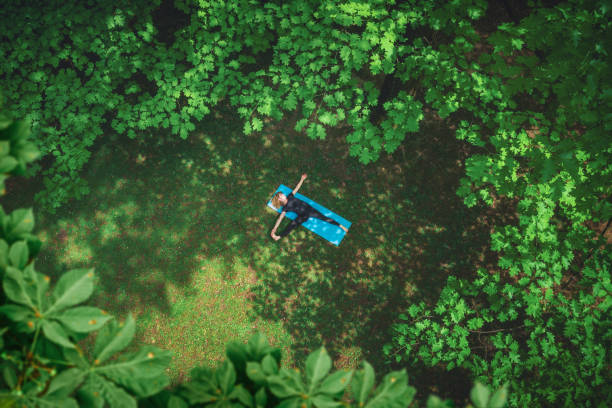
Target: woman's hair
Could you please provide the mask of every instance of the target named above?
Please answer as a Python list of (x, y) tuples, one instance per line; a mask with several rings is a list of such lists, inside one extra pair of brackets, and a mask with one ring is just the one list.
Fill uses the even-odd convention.
[(273, 206), (277, 208), (279, 208), (282, 206), (280, 202), (280, 198), (279, 197), (282, 192), (277, 192), (274, 197), (273, 197), (271, 201)]

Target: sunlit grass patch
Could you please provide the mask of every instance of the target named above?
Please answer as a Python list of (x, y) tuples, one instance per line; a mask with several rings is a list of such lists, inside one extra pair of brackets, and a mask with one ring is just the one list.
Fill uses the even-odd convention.
[[(287, 349), (292, 340), (279, 322), (269, 322), (259, 318), (252, 319), (247, 312), (251, 309), (250, 298), (250, 289), (256, 280), (253, 272), (240, 261), (235, 263), (231, 271), (231, 280), (223, 277), (228, 274), (225, 264), (217, 259), (203, 259), (194, 273), (188, 286), (181, 288), (170, 283), (166, 284), (167, 295), (171, 303), (169, 313), (153, 310), (141, 320), (139, 327), (139, 340), (144, 343), (154, 344), (175, 353), (168, 372), (174, 382), (178, 381), (186, 376), (191, 368), (197, 365), (217, 366), (225, 357), (225, 347), (228, 341), (246, 342), (254, 332), (259, 331), (265, 334), (271, 344)], [(291, 356), (285, 352), (283, 364), (291, 364)]]

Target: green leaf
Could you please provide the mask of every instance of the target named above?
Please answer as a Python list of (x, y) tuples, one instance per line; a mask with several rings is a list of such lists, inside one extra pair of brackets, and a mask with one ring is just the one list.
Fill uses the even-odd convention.
[(17, 241), (11, 245), (8, 255), (9, 264), (16, 268), (23, 269), (26, 265), (28, 261), (29, 257), (29, 252), (28, 247), (25, 241)]
[(22, 160), (26, 163), (29, 163), (37, 159), (40, 155), (40, 153), (33, 143), (27, 143), (19, 149), (16, 154), (18, 158)]
[(10, 152), (10, 142), (5, 140), (0, 140), (0, 157), (2, 157), (7, 156)]
[(368, 396), (374, 385), (375, 377), (374, 370), (372, 366), (366, 361), (364, 361), (363, 364), (364, 369), (356, 372), (351, 385), (351, 390), (353, 395), (355, 399), (358, 403), (364, 403), (368, 397)]
[(43, 333), (47, 339), (61, 346), (68, 348), (75, 348), (75, 346), (69, 339), (66, 333), (59, 323), (52, 321), (42, 320), (42, 325)]
[(252, 122), (252, 127), (254, 131), (261, 131), (263, 127), (263, 123), (259, 118), (255, 117), (254, 117), (251, 122)]
[(47, 395), (59, 397), (66, 397), (72, 393), (83, 381), (85, 379), (86, 373), (78, 368), (70, 368), (62, 372), (53, 379), (47, 391)]
[(99, 329), (112, 317), (105, 312), (95, 307), (83, 306), (69, 309), (54, 317), (61, 322), (64, 326), (73, 331), (81, 333), (84, 333)]
[[(244, 406), (249, 407), (253, 407), (253, 396), (241, 385), (237, 385), (230, 394), (229, 397), (232, 400), (236, 399)], [(234, 405), (238, 408), (240, 405)], [(242, 406), (239, 407), (242, 408)]]
[(132, 340), (135, 333), (135, 322), (131, 314), (129, 314), (125, 322), (117, 324), (115, 320), (104, 326), (103, 327), (98, 334), (94, 348), (94, 354), (99, 365), (100, 364), (116, 353), (124, 349)]
[(268, 346), (267, 338), (261, 333), (257, 332), (250, 337), (247, 344), (248, 348), (250, 352), (251, 356), (258, 360), (259, 360), (266, 350)]
[(309, 355), (306, 361), (306, 376), (310, 382), (309, 389), (309, 393), (311, 393), (320, 380), (326, 376), (330, 370), (332, 365), (331, 359), (328, 355), (324, 347), (320, 347), (319, 349)]
[(343, 391), (346, 387), (350, 381), (354, 371), (339, 371), (330, 375), (321, 383), (320, 387), (317, 388), (317, 392), (330, 395), (334, 395)]
[(94, 371), (99, 374), (102, 374), (135, 393), (138, 397), (146, 397), (157, 393), (169, 384), (169, 379), (165, 373), (165, 371), (171, 360), (171, 352), (151, 346), (144, 346), (136, 353), (123, 356), (120, 359), (102, 367), (95, 367)]
[(33, 230), (34, 226), (34, 219), (33, 212), (31, 208), (27, 209), (18, 209), (13, 212), (9, 217), (6, 230), (6, 234), (10, 237), (18, 238), (22, 234), (29, 233)]
[(267, 406), (267, 396), (266, 389), (264, 388), (260, 388), (255, 395), (255, 402), (258, 408), (260, 407), (263, 408)]
[(333, 408), (337, 407), (342, 406), (342, 403), (340, 402), (335, 401), (329, 397), (322, 395), (316, 395), (311, 398), (311, 400), (316, 408)]
[(10, 389), (14, 389), (16, 386), (18, 382), (17, 375), (15, 371), (15, 367), (11, 363), (5, 362), (2, 365), (2, 372), (4, 381), (9, 388)]
[(476, 381), (475, 384), (470, 393), (470, 397), (476, 408), (487, 408), (488, 400), (489, 402), (490, 392), (488, 388), (480, 382)]
[(438, 397), (434, 395), (430, 395), (427, 401), (426, 408), (449, 408), (450, 406), (448, 405)]
[(0, 112), (0, 130), (3, 130), (10, 126), (13, 122), (13, 120), (5, 113), (4, 112)]
[(10, 266), (7, 266), (5, 276), (3, 280), (3, 288), (8, 298), (13, 302), (29, 306), (33, 309), (34, 307), (32, 300), (26, 290), (26, 285), (24, 281), (23, 274), (20, 270)]
[(509, 385), (505, 384), (495, 392), (489, 401), (488, 406), (488, 408), (503, 408), (506, 403), (507, 397), (507, 392), (508, 386)]
[(130, 395), (122, 389), (98, 375), (93, 374), (89, 377), (91, 386), (88, 390), (95, 396), (97, 392), (107, 401), (110, 407), (114, 407), (137, 408), (136, 400)]
[(85, 359), (81, 350), (79, 349), (64, 348), (63, 351), (64, 358), (73, 365), (74, 365), (83, 370), (89, 370), (90, 366), (89, 362)]
[(301, 394), (301, 390), (295, 386), (295, 382), (291, 379), (284, 376), (269, 376), (268, 379), (268, 385), (271, 392), (277, 397), (281, 399), (295, 396)]
[(5, 156), (0, 157), (0, 173), (6, 173), (10, 172), (16, 168), (18, 164), (18, 160), (12, 156), (5, 155)]
[(259, 386), (266, 384), (266, 375), (263, 370), (260, 364), (255, 362), (247, 362), (246, 372), (248, 377), (256, 384)]
[(9, 247), (8, 243), (4, 240), (0, 238), (0, 271), (7, 267), (8, 261), (8, 255)]
[(232, 362), (237, 371), (244, 372), (246, 368), (247, 359), (247, 349), (245, 344), (235, 342), (231, 340), (226, 346), (226, 355)]
[(304, 118), (297, 121), (295, 126), (295, 130), (299, 132), (300, 131), (308, 124), (308, 120)]
[(171, 395), (169, 399), (168, 400), (167, 408), (189, 408), (189, 404), (186, 402), (181, 398), (175, 395)]
[(269, 354), (263, 358), (261, 366), (262, 366), (263, 372), (267, 375), (273, 375), (278, 374), (278, 369), (279, 369), (277, 360)]
[(23, 306), (11, 304), (8, 304), (0, 306), (0, 312), (6, 316), (11, 320), (17, 322), (24, 322), (29, 319), (31, 321), (34, 317), (32, 310)]
[(228, 395), (232, 390), (234, 386), (236, 379), (236, 373), (233, 364), (227, 360), (215, 371), (215, 375), (218, 383), (219, 384), (224, 395)]
[(93, 269), (77, 269), (64, 273), (55, 287), (53, 293), (53, 298), (56, 300), (46, 313), (51, 313), (82, 302), (88, 299), (91, 295), (93, 291), (94, 285), (93, 281), (94, 275)]

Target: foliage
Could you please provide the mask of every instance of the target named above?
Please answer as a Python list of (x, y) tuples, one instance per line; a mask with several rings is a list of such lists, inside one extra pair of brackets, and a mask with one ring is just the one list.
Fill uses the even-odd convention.
[(612, 403), (607, 388), (611, 380), (608, 364), (612, 334), (609, 317), (612, 300), (610, 277), (612, 262), (610, 246), (603, 237), (612, 216), (612, 207), (608, 199), (612, 191), (607, 181), (612, 170), (610, 137), (610, 71), (605, 49), (610, 40), (609, 8), (603, 4), (572, 1), (553, 8), (535, 7), (529, 15), (516, 24), (505, 23), (486, 39), (492, 52), (483, 52), (470, 63), (471, 71), (458, 72), (460, 82), (473, 83), (474, 87), (444, 93), (444, 98), (456, 100), (474, 119), (461, 121), (456, 135), (483, 150), (466, 161), (466, 175), (458, 191), (467, 206), (483, 205), (494, 206), (514, 200), (519, 222), (495, 227), (491, 237), (491, 249), (499, 254), (498, 270), (479, 270), (473, 279), (450, 277), (438, 300), (412, 305), (396, 324), (393, 344), (386, 347), (387, 354), (399, 361), (421, 360), (430, 365), (440, 364), (449, 369), (464, 367), (480, 378), (495, 378), (494, 385), (508, 380), (512, 391), (511, 406), (563, 405), (568, 406), (603, 406)]
[[(350, 154), (366, 164), (377, 160), (382, 150), (392, 154), (410, 132), (417, 132), (427, 110), (434, 119), (455, 127), (457, 137), (477, 151), (464, 163), (466, 175), (457, 191), (467, 206), (498, 207), (506, 203), (516, 210), (516, 220), (493, 228), (490, 248), (499, 255), (498, 269), (475, 271), (475, 276), (451, 278), (438, 299), (412, 305), (398, 321), (395, 338), (385, 351), (400, 361), (416, 358), (429, 364), (468, 368), (475, 375), (498, 386), (509, 381), (514, 406), (606, 404), (610, 398), (605, 388), (610, 382), (610, 250), (605, 234), (612, 215), (609, 183), (612, 148), (609, 143), (611, 94), (609, 82), (610, 12), (606, 1), (572, 0), (547, 8), (539, 1), (528, 1), (524, 18), (487, 30), (487, 1), (459, 0), (445, 3), (417, 0), (399, 2), (367, 1), (214, 2), (175, 0), (176, 26), (166, 27), (154, 16), (170, 3), (152, 2), (34, 4), (9, 4), (0, 11), (3, 40), (1, 76), (7, 85), (11, 111), (30, 117), (43, 155), (54, 160), (43, 172), (46, 191), (36, 196), (48, 211), (89, 191), (77, 174), (90, 157), (88, 149), (104, 133), (143, 137), (147, 130), (161, 127), (183, 138), (219, 103), (230, 103), (244, 121), (244, 134), (262, 131), (264, 123), (291, 115), (296, 129), (312, 139), (325, 139), (330, 129), (346, 127)], [(29, 231), (6, 237), (1, 251), (12, 252), (11, 267), (23, 261), (24, 248), (35, 254), (40, 246)], [(9, 230), (29, 216), (26, 210), (5, 221)]]

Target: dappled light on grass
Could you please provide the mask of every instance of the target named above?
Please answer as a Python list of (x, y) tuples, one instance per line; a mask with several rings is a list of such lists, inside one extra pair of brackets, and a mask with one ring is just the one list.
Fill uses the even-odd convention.
[[(208, 365), (215, 366), (225, 358), (224, 347), (228, 341), (246, 341), (253, 330), (259, 330), (267, 336), (271, 345), (283, 346), (291, 340), (282, 334), (282, 326), (280, 322), (273, 323), (257, 318), (252, 321), (249, 317), (251, 292), (250, 288), (256, 279), (254, 272), (243, 264), (236, 264), (232, 269), (231, 280), (226, 279), (226, 267), (224, 263), (213, 258), (201, 262), (197, 271), (192, 274), (188, 287), (181, 288), (169, 283), (166, 287), (167, 296), (171, 304), (169, 314), (164, 314), (156, 310), (142, 317), (139, 329), (139, 337), (142, 342), (156, 344), (168, 349), (175, 350), (176, 354), (169, 371), (174, 382), (180, 381), (196, 361), (204, 362)], [(289, 356), (285, 355), (284, 364), (289, 363)]]
[[(199, 364), (216, 364), (223, 355), (225, 342), (233, 340), (245, 341), (253, 331), (259, 330), (283, 350), (287, 366), (324, 344), (337, 364), (343, 365), (365, 358), (380, 372), (389, 370), (383, 364), (382, 345), (389, 341), (389, 329), (395, 317), (413, 302), (434, 298), (449, 275), (471, 274), (476, 267), (490, 261), (481, 249), (488, 248), (488, 228), (478, 209), (466, 209), (454, 192), (462, 170), (455, 167), (458, 143), (447, 130), (432, 128), (426, 131), (444, 134), (446, 150), (428, 144), (420, 148), (424, 155), (407, 159), (401, 153), (381, 158), (381, 168), (360, 166), (348, 158), (339, 136), (321, 145), (295, 134), (290, 125), (272, 124), (262, 132), (275, 149), (268, 149), (258, 144), (259, 138), (248, 139), (237, 135), (230, 112), (227, 120), (214, 120), (200, 125), (207, 130), (185, 141), (172, 141), (159, 148), (135, 141), (93, 156), (89, 178), (93, 194), (67, 210), (60, 218), (79, 224), (79, 242), (91, 248), (91, 258), (80, 259), (82, 266), (96, 266), (101, 280), (93, 302), (122, 318), (131, 311), (141, 322), (137, 340), (172, 350), (175, 354), (169, 373), (174, 381), (187, 375), (190, 368)], [(265, 205), (280, 183), (293, 187), (303, 171), (310, 175), (300, 191), (353, 223), (339, 248), (301, 227), (279, 242), (272, 241), (269, 235), (278, 214)], [(64, 248), (60, 244), (45, 259), (51, 270), (66, 269), (60, 258)], [(52, 223), (46, 232), (49, 240), (59, 244), (58, 226)], [(122, 165), (108, 171), (107, 156), (112, 153)], [(138, 154), (148, 159), (138, 165)], [(413, 144), (430, 142), (414, 139)]]
[[(261, 271), (253, 269), (249, 261), (251, 251), (257, 251), (260, 244), (268, 248), (261, 216), (262, 206), (255, 197), (264, 197), (269, 187), (263, 182), (254, 190), (253, 179), (245, 185), (248, 175), (258, 177), (256, 161), (245, 162), (245, 152), (232, 156), (235, 150), (197, 139), (159, 148), (124, 144), (105, 149), (93, 156), (88, 178), (92, 189), (92, 195), (63, 209), (57, 216), (41, 217), (40, 225), (47, 239), (41, 255), (44, 260), (40, 269), (52, 276), (73, 267), (95, 267), (99, 278), (91, 302), (123, 320), (129, 312), (138, 318), (137, 342), (129, 347), (136, 349), (142, 343), (152, 343), (175, 353), (168, 373), (174, 382), (187, 375), (191, 368), (199, 364), (214, 365), (223, 358), (226, 343), (230, 340), (245, 341), (255, 330), (265, 333), (271, 343), (283, 349), (286, 365), (292, 365), (291, 339), (280, 322), (272, 322), (253, 312), (253, 294), (251, 289)], [(110, 169), (106, 165), (111, 154), (119, 164)], [(68, 259), (66, 243), (77, 244)]]

